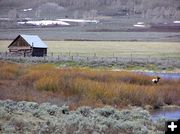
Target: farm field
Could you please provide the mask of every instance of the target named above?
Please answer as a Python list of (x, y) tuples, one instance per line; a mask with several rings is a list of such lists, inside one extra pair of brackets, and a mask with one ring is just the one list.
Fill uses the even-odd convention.
[(57, 54), (60, 52), (71, 52), (75, 54), (78, 53), (86, 55), (93, 55), (95, 52), (97, 56), (113, 56), (113, 52), (114, 54), (114, 56), (126, 56), (132, 54), (144, 56), (166, 56), (164, 55), (179, 57), (180, 55), (180, 43), (178, 42), (132, 42), (104, 41), (64, 41), (60, 42), (54, 41), (48, 41), (45, 43), (49, 44), (49, 51), (50, 53), (53, 52)]
[[(128, 42), (112, 41), (45, 41), (49, 48), (48, 49), (48, 53), (50, 56), (53, 52), (53, 55), (62, 55), (60, 54), (69, 55), (91, 56), (95, 56), (93, 55), (100, 56), (108, 57), (111, 56), (130, 56), (131, 54), (134, 56), (146, 56), (157, 57), (169, 57), (180, 58), (180, 43), (178, 42), (132, 42), (126, 41)], [(12, 42), (9, 40), (1, 40), (0, 43), (0, 52), (8, 51), (7, 46)]]
[[(141, 70), (164, 71), (168, 71), (179, 72), (180, 64), (180, 46), (179, 42), (132, 42), (126, 41), (128, 42), (116, 41), (45, 41), (46, 44), (48, 44), (48, 53), (47, 57), (42, 58), (30, 57), (32, 58), (24, 57), (16, 57), (12, 56), (12, 60), (24, 62), (53, 62), (59, 64), (63, 66), (79, 66), (100, 67), (121, 69), (136, 70)], [(7, 46), (12, 42), (9, 40), (0, 40), (0, 52), (8, 51)], [(7, 54), (3, 52), (1, 58), (8, 59), (5, 55)]]

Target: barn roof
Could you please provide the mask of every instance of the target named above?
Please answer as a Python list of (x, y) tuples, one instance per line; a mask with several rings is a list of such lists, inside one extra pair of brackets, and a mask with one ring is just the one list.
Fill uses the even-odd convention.
[(31, 46), (37, 48), (47, 48), (48, 46), (38, 37), (40, 36), (34, 35), (25, 35), (21, 34), (20, 36), (25, 39), (26, 42)]
[(27, 35), (21, 34), (7, 47), (9, 47), (20, 37), (22, 37), (31, 47), (38, 48), (48, 48), (48, 46), (38, 37), (40, 36), (34, 35)]

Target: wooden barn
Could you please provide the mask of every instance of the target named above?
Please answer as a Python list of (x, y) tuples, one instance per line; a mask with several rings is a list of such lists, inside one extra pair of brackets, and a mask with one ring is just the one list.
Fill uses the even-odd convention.
[(36, 35), (20, 35), (16, 37), (12, 43), (8, 46), (9, 50), (9, 52), (19, 55), (22, 54), (20, 55), (29, 56), (35, 56), (39, 57), (46, 56), (47, 54), (47, 48), (48, 48), (46, 44)]

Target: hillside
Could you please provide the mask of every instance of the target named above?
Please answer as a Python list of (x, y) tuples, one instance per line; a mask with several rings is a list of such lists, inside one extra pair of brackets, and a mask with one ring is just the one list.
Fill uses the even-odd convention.
[[(180, 20), (180, 0), (157, 0), (159, 1), (154, 0), (148, 1), (150, 0), (126, 0), (128, 1), (120, 0), (63, 0), (38, 0), (33, 2), (26, 0), (15, 0), (17, 1), (9, 0), (0, 0), (0, 16), (1, 20), (0, 26), (4, 28), (3, 21), (8, 19), (12, 21), (23, 20), (28, 18), (33, 20), (50, 19), (52, 20), (60, 18), (83, 19), (93, 19), (102, 20), (106, 23), (112, 22), (118, 26), (118, 25), (137, 22), (139, 20), (144, 21), (150, 23), (171, 22), (176, 20)], [(6, 26), (12, 25), (12, 22), (8, 24), (6, 22)]]
[[(66, 0), (39, 0), (31, 2), (32, 1), (24, 0), (15, 0), (17, 1), (9, 0), (1, 0), (0, 2), (1, 10), (0, 8), (1, 16), (11, 17), (7, 15), (11, 14), (12, 10), (16, 10), (16, 15), (18, 15), (13, 17), (28, 17), (45, 18), (49, 19), (50, 18), (62, 17), (77, 18), (83, 18), (102, 16), (134, 16), (151, 18), (155, 19), (160, 18), (164, 19), (179, 18), (180, 16), (179, 14), (180, 10), (180, 1), (178, 0), (157, 0), (159, 1), (154, 0), (148, 1), (150, 0), (126, 0), (128, 1), (120, 0)], [(26, 9), (33, 9), (31, 10), (24, 10)]]

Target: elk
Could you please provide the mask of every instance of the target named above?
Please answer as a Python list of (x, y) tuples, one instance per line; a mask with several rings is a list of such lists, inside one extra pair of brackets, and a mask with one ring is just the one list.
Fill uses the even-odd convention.
[(152, 81), (155, 85), (156, 84), (159, 82), (160, 78), (158, 75), (156, 78), (152, 79)]

